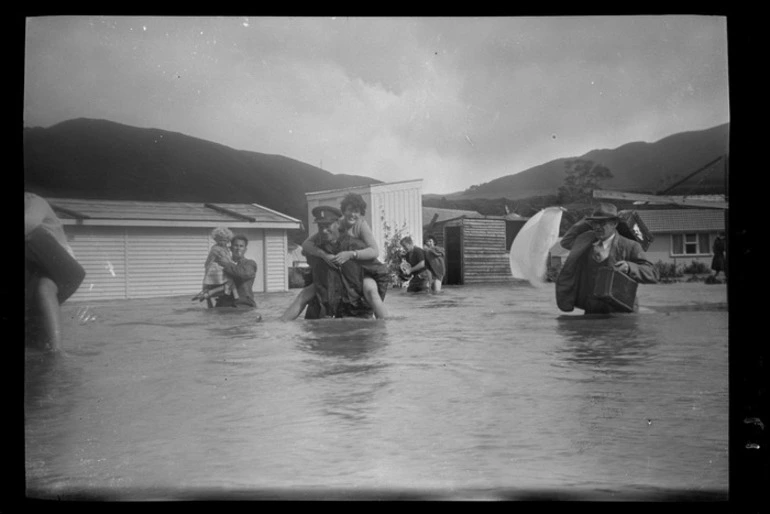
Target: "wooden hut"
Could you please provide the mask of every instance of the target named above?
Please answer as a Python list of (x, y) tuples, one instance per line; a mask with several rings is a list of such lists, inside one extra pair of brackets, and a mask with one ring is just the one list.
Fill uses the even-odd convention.
[(430, 223), (425, 227), (426, 235), (434, 235), (438, 245), (444, 247), (446, 254), (446, 275), (443, 283), (450, 285), (505, 282), (512, 279), (509, 261), (510, 243), (527, 220), (516, 215), (496, 216), (487, 216), (471, 211), (454, 218), (444, 219), (436, 218), (434, 213)]

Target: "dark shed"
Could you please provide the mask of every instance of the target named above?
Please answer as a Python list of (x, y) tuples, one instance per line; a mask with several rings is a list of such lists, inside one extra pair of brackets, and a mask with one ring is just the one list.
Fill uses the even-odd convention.
[(527, 219), (516, 219), (509, 216), (484, 216), (476, 213), (463, 215), (456, 218), (434, 222), (424, 236), (432, 235), (436, 238), (438, 246), (444, 246), (446, 253), (446, 266), (447, 270), (444, 283), (451, 285), (482, 283), (494, 283), (512, 280), (509, 261), (509, 252), (510, 244)]

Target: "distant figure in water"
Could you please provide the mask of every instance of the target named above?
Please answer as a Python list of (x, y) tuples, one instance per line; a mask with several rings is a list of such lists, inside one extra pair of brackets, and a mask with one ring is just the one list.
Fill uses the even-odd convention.
[(45, 199), (32, 193), (25, 193), (25, 327), (28, 333), (42, 329), (42, 339), (34, 342), (49, 351), (57, 352), (62, 350), (61, 306), (79, 287), (85, 278), (86, 272), (76, 259), (74, 253), (69, 245), (61, 222)]
[(440, 293), (444, 275), (445, 275), (445, 250), (440, 246), (436, 245), (436, 238), (432, 235), (428, 235), (425, 241), (425, 249), (426, 265), (432, 276), (432, 289), (434, 293)]
[[(224, 292), (216, 298), (215, 308), (227, 307), (236, 308), (253, 308), (257, 306), (253, 296), (253, 285), (257, 271), (257, 263), (245, 256), (247, 250), (248, 240), (246, 236), (238, 234), (232, 237), (230, 248), (231, 256), (220, 252), (214, 256), (214, 261), (222, 267), (227, 280), (232, 280), (233, 285), (232, 290), (229, 294)], [(261, 316), (257, 315), (257, 321), (261, 320)]]
[[(621, 235), (616, 230), (619, 220), (616, 206), (602, 202), (591, 215), (576, 223), (570, 228), (561, 240), (561, 247), (571, 250), (556, 280), (556, 298), (559, 309), (568, 313), (576, 307), (584, 310), (586, 314), (621, 312), (610, 304), (595, 296), (594, 291), (599, 268), (608, 267), (624, 273), (639, 283), (658, 283), (659, 277), (656, 268), (646, 257), (640, 244)], [(638, 300), (634, 299), (634, 312), (638, 312)]]
[(224, 268), (216, 262), (216, 257), (231, 257), (229, 246), (233, 237), (232, 231), (225, 227), (217, 227), (211, 231), (211, 237), (215, 243), (210, 250), (207, 258), (204, 264), (204, 275), (202, 289), (192, 300), (197, 300), (201, 301), (206, 300), (209, 308), (213, 308), (212, 298), (221, 295), (232, 295), (236, 301), (238, 298), (237, 289), (235, 288), (233, 279), (224, 273)]
[(426, 265), (426, 259), (425, 252), (422, 248), (415, 245), (411, 237), (408, 236), (401, 239), (400, 244), (406, 253), (404, 262), (402, 260), (402, 271), (409, 279), (409, 283), (407, 288), (407, 292), (417, 292), (430, 291), (432, 279), (431, 274)]
[(714, 271), (713, 278), (717, 279), (720, 273), (724, 273), (726, 279), (727, 277), (727, 256), (726, 241), (723, 233), (720, 232), (715, 239), (712, 247), (713, 255), (711, 266), (711, 269)]

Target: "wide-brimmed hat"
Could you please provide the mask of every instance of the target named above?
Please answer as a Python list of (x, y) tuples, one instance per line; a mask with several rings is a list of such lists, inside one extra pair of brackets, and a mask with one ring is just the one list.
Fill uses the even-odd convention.
[(331, 224), (342, 216), (342, 212), (338, 208), (331, 206), (322, 206), (324, 205), (313, 208), (311, 212), (315, 218), (314, 222), (320, 225)]
[(598, 221), (611, 220), (618, 219), (618, 212), (616, 206), (608, 203), (600, 203), (590, 216), (587, 216), (586, 219), (590, 221)]

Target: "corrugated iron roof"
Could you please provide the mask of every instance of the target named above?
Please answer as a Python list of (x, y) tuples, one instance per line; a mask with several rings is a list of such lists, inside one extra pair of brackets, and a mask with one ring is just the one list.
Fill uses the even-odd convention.
[(462, 217), (479, 218), (483, 218), (484, 216), (476, 211), (470, 210), (449, 209), (429, 207), (422, 207), (423, 215), (423, 223), (427, 225), (432, 221), (434, 216), (438, 213), (437, 223), (448, 220)]
[(278, 212), (256, 204), (211, 203), (134, 201), (49, 198), (46, 199), (62, 220), (73, 219), (102, 220), (137, 220), (187, 222), (213, 222), (230, 223), (234, 222), (269, 223), (300, 223), (299, 220)]
[(724, 210), (718, 209), (668, 209), (664, 210), (636, 210), (644, 223), (651, 232), (715, 231), (723, 231), (725, 227), (725, 215)]

